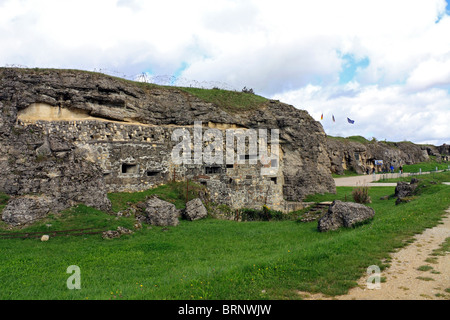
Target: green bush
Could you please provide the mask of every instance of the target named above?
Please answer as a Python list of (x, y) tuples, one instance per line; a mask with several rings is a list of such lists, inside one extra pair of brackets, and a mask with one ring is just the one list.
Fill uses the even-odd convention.
[(239, 215), (242, 221), (263, 221), (278, 220), (276, 221), (284, 220), (288, 218), (288, 216), (284, 214), (280, 211), (272, 210), (268, 207), (265, 205), (260, 209), (252, 209), (246, 208), (239, 210)]
[(371, 203), (371, 200), (369, 194), (369, 188), (366, 186), (362, 187), (358, 187), (353, 190), (352, 193), (353, 198), (356, 203), (366, 204), (367, 203)]

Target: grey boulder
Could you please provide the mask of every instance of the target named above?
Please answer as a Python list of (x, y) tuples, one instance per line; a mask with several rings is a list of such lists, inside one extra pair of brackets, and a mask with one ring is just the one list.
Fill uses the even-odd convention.
[(418, 180), (414, 180), (410, 183), (406, 182), (398, 182), (395, 191), (395, 197), (399, 198), (403, 198), (411, 196), (415, 193), (414, 192), (418, 185)]
[(186, 208), (184, 213), (184, 217), (188, 220), (192, 221), (202, 219), (206, 217), (207, 217), (207, 211), (201, 200), (197, 198), (186, 203)]
[(55, 203), (50, 198), (43, 196), (21, 196), (19, 197), (14, 197), (9, 200), (7, 205), (4, 209), (2, 213), (2, 220), (8, 224), (14, 226), (20, 226), (32, 223), (47, 216), (50, 211), (55, 207)]
[(152, 225), (159, 226), (177, 226), (179, 223), (178, 217), (179, 215), (179, 210), (177, 210), (174, 204), (167, 202), (155, 197), (154, 197), (146, 201), (145, 217), (146, 215), (146, 222)]
[(337, 200), (332, 203), (327, 212), (318, 222), (318, 229), (320, 232), (324, 232), (332, 230), (336, 230), (342, 227), (350, 228), (354, 226), (359, 223), (364, 222), (374, 217), (375, 213), (374, 209), (361, 204), (350, 202), (344, 202)]

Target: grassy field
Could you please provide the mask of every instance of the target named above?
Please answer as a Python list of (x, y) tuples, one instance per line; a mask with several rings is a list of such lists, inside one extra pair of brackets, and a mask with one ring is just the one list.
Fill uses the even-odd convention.
[[(407, 173), (432, 172), (437, 170), (450, 170), (450, 163), (448, 162), (437, 162), (433, 159), (428, 160), (430, 161), (424, 162), (423, 162), (411, 165), (404, 165), (403, 168), (403, 173)], [(354, 171), (348, 170), (346, 170), (343, 175), (333, 174), (332, 176), (335, 178), (354, 176), (355, 176), (359, 175)], [(399, 171), (398, 167), (395, 171), (395, 172), (399, 173)]]
[[(92, 235), (50, 238), (49, 242), (42, 242), (38, 239), (0, 239), (0, 299), (89, 299), (93, 300), (146, 299), (299, 299), (298, 291), (320, 292), (331, 295), (345, 294), (364, 275), (368, 266), (379, 265), (383, 271), (389, 262), (389, 253), (410, 241), (413, 235), (438, 224), (444, 212), (450, 205), (450, 186), (429, 184), (424, 180), (426, 187), (421, 188), (421, 194), (412, 202), (396, 206), (394, 200), (379, 200), (382, 196), (394, 194), (394, 187), (377, 187), (370, 190), (376, 215), (373, 221), (353, 229), (343, 229), (327, 233), (317, 232), (317, 222), (301, 223), (294, 220), (261, 222), (239, 222), (218, 220), (211, 218), (193, 222), (182, 220), (177, 227), (164, 227), (146, 226), (118, 239), (103, 240), (100, 235)], [(82, 205), (59, 214), (50, 216), (44, 221), (26, 229), (27, 231), (58, 230), (93, 227), (112, 230), (119, 226), (133, 228), (133, 218), (119, 218)], [(351, 200), (352, 187), (339, 187), (336, 194), (310, 196), (307, 201)], [(141, 201), (149, 194), (110, 194), (115, 211), (121, 210), (126, 202)], [(66, 284), (70, 274), (65, 272), (70, 265), (77, 265), (81, 272), (81, 290), (69, 290)], [(176, 189), (163, 186), (148, 193), (161, 195), (174, 202), (180, 201), (181, 195)], [(3, 222), (0, 233), (8, 233)], [(450, 181), (448, 171), (442, 179)]]
[(430, 161), (411, 165), (405, 165), (403, 168), (405, 173), (416, 173), (420, 172), (420, 170), (423, 172), (430, 172), (438, 170), (448, 170), (450, 165), (450, 163), (445, 162), (441, 163), (437, 162), (436, 161), (431, 159)]
[(442, 172), (435, 172), (431, 171), (430, 173), (420, 175), (420, 174), (409, 175), (407, 174), (403, 174), (402, 177), (386, 179), (381, 179), (377, 181), (374, 182), (376, 183), (396, 182), (403, 181), (410, 182), (413, 177), (419, 180), (423, 180), (430, 181), (438, 183), (445, 182), (450, 182), (450, 178), (449, 175), (450, 171), (449, 170), (445, 170)]

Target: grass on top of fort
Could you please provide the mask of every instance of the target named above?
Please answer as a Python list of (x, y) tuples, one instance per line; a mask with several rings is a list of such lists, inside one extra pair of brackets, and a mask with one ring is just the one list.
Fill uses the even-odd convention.
[[(192, 222), (183, 220), (175, 227), (144, 226), (132, 234), (111, 240), (103, 240), (100, 234), (68, 237), (51, 237), (46, 243), (36, 239), (0, 239), (0, 299), (87, 299), (91, 300), (126, 299), (301, 299), (297, 291), (320, 292), (330, 295), (345, 294), (364, 275), (368, 266), (377, 265), (383, 270), (389, 265), (389, 254), (408, 243), (414, 235), (438, 224), (446, 209), (450, 206), (450, 186), (430, 183), (433, 176), (423, 177), (421, 192), (413, 201), (395, 206), (395, 199), (379, 200), (384, 196), (394, 194), (394, 187), (370, 188), (371, 205), (377, 213), (371, 222), (355, 228), (322, 233), (317, 231), (317, 222), (300, 223), (295, 220), (242, 222), (218, 220), (211, 218)], [(81, 205), (56, 215), (50, 216), (43, 221), (20, 231), (32, 232), (94, 227), (113, 230), (119, 226), (133, 228), (134, 218), (119, 217)], [(146, 195), (157, 194), (182, 205), (180, 191), (167, 186), (140, 194), (115, 194), (110, 196), (116, 211), (121, 210), (128, 201), (141, 201)], [(352, 187), (337, 187), (337, 194), (316, 195), (309, 197), (309, 201), (351, 200)], [(67, 268), (73, 265), (80, 267), (81, 290), (69, 290), (67, 286)], [(450, 181), (450, 172), (439, 173), (439, 181)], [(10, 233), (5, 224), (0, 223), (0, 233)], [(8, 197), (1, 195), (0, 206), (5, 206)]]

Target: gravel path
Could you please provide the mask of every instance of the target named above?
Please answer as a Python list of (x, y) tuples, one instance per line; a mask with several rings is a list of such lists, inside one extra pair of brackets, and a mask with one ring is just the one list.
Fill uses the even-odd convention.
[[(368, 275), (361, 278), (358, 286), (350, 290), (347, 295), (332, 297), (327, 297), (321, 294), (310, 294), (303, 292), (299, 292), (303, 299), (310, 300), (328, 299), (341, 300), (450, 300), (450, 252), (446, 252), (444, 256), (432, 256), (433, 250), (439, 249), (446, 239), (450, 237), (450, 207), (445, 217), (439, 225), (433, 228), (425, 230), (422, 234), (416, 235), (414, 242), (392, 254), (392, 260), (390, 263), (390, 267), (382, 271), (380, 276), (386, 280), (380, 283), (381, 287), (378, 289), (368, 289), (367, 284)], [(421, 267), (424, 271), (417, 270)]]
[[(298, 292), (301, 297), (306, 300), (402, 300), (450, 300), (450, 252), (446, 252), (444, 256), (432, 256), (433, 251), (440, 248), (446, 238), (450, 238), (450, 207), (446, 215), (438, 226), (426, 230), (421, 234), (415, 236), (414, 242), (391, 255), (390, 267), (382, 271), (380, 277), (386, 280), (380, 283), (380, 289), (368, 289), (367, 284), (368, 275), (360, 279), (357, 287), (351, 289), (347, 295), (328, 297), (321, 294), (310, 294), (306, 292)], [(335, 178), (336, 186), (396, 186), (396, 183), (371, 183), (381, 178), (370, 175), (339, 178)], [(394, 173), (393, 178), (398, 177)]]
[(374, 183), (372, 182), (379, 179), (379, 177), (378, 176), (368, 175), (363, 175), (359, 176), (353, 176), (349, 177), (337, 178), (334, 179), (336, 187), (337, 186), (371, 186), (369, 187), (376, 186), (396, 186), (396, 183)]
[[(347, 177), (339, 178), (334, 178), (335, 184), (337, 186), (367, 186), (374, 187), (379, 186), (377, 187), (388, 186), (396, 186), (396, 183), (373, 183), (376, 181), (383, 179), (387, 179), (403, 177), (417, 177), (417, 174), (404, 173), (401, 175), (398, 173), (389, 173), (385, 174), (380, 174), (372, 175), (374, 174), (367, 175), (363, 175)], [(422, 172), (422, 174), (429, 174), (433, 172)]]

